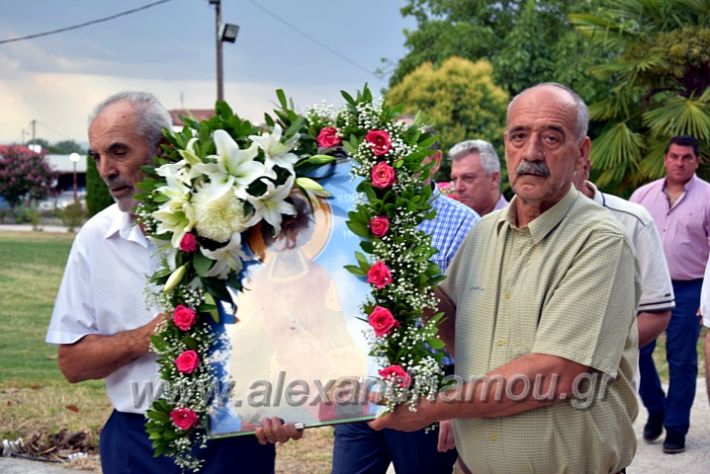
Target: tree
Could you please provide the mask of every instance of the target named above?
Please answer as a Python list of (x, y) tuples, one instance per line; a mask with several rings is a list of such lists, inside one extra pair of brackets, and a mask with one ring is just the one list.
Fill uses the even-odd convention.
[(100, 176), (93, 159), (87, 157), (86, 191), (87, 189), (86, 200), (87, 209), (89, 216), (92, 216), (114, 203), (114, 201), (105, 183)]
[(41, 155), (32, 152), (23, 147), (10, 146), (0, 156), (0, 194), (13, 208), (21, 203), (23, 199), (29, 199), (40, 200), (50, 195), (53, 180), (55, 176), (48, 164)]
[[(591, 75), (604, 81), (611, 81), (613, 86), (603, 99), (590, 105), (590, 118), (602, 124), (602, 131), (593, 144), (591, 158), (599, 174), (596, 178), (598, 184), (621, 194), (627, 194), (638, 185), (650, 179), (661, 177), (664, 173), (662, 156), (668, 140), (675, 135), (693, 135), (703, 143), (702, 149), (707, 153), (710, 142), (710, 34), (710, 4), (705, 0), (616, 0), (605, 4), (594, 13), (569, 15), (576, 28), (598, 46), (614, 53), (609, 60), (590, 69)], [(700, 173), (707, 175), (707, 168)]]
[(493, 65), (495, 81), (512, 95), (539, 82), (553, 81), (562, 82), (574, 88), (582, 97), (587, 98), (606, 88), (604, 84), (592, 81), (584, 72), (588, 66), (597, 62), (604, 51), (591, 49), (585, 39), (570, 26), (567, 15), (571, 11), (585, 12), (593, 8), (600, 0), (575, 1), (565, 0), (516, 0), (502, 1), (480, 0), (409, 0), (401, 11), (404, 16), (413, 16), (417, 21), (417, 31), (405, 31), (408, 53), (399, 63), (390, 80), (390, 86), (394, 86), (419, 65), (428, 61), (437, 66), (454, 54), (470, 60), (488, 59)]
[[(442, 148), (445, 151), (459, 141), (471, 138), (480, 138), (491, 142), (501, 149), (508, 93), (493, 82), (491, 63), (484, 60), (473, 63), (463, 58), (453, 57), (445, 60), (438, 69), (428, 62), (421, 65), (388, 91), (387, 100), (391, 103), (401, 105), (404, 113), (422, 112), (426, 122), (436, 127), (440, 135)], [(441, 173), (449, 173), (446, 168)]]
[(86, 153), (86, 149), (73, 140), (63, 140), (49, 146), (49, 153), (58, 154), (66, 154), (77, 153), (82, 154)]

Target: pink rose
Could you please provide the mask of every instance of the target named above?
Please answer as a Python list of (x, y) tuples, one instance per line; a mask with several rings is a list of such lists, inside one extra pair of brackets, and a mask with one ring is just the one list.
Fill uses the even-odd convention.
[(381, 189), (388, 189), (395, 181), (396, 176), (394, 168), (393, 168), (385, 162), (380, 162), (373, 167), (371, 171), (371, 180), (374, 187)]
[(184, 331), (188, 331), (192, 327), (196, 320), (196, 311), (183, 305), (177, 305), (173, 312), (173, 322), (180, 330)]
[(372, 234), (376, 237), (382, 237), (388, 233), (390, 223), (387, 217), (383, 216), (378, 216), (370, 219), (369, 223), (369, 227)]
[(393, 282), (392, 279), (391, 271), (383, 261), (379, 261), (372, 265), (367, 274), (368, 282), (375, 286), (376, 288), (381, 289)]
[(381, 156), (386, 154), (391, 148), (391, 143), (389, 133), (383, 130), (371, 130), (366, 134), (365, 139), (368, 144), (370, 144), (373, 154), (377, 156)]
[(180, 429), (186, 431), (193, 427), (197, 423), (198, 417), (196, 413), (192, 410), (188, 408), (181, 408), (174, 408), (170, 413), (171, 418), (175, 426)]
[(186, 233), (181, 240), (179, 246), (182, 251), (189, 253), (195, 252), (197, 249), (197, 240), (194, 234), (190, 233)]
[(387, 334), (395, 327), (399, 328), (400, 324), (399, 323), (388, 309), (378, 305), (376, 305), (368, 317), (368, 322), (373, 328), (376, 336), (379, 337)]
[(379, 371), (379, 375), (385, 379), (391, 379), (402, 388), (407, 388), (411, 385), (412, 381), (411, 376), (399, 365), (391, 365), (384, 368)]
[(190, 374), (198, 367), (199, 363), (199, 356), (195, 350), (186, 350), (176, 358), (175, 363), (177, 368), (181, 373)]
[(317, 142), (320, 147), (326, 148), (336, 146), (341, 144), (341, 140), (337, 133), (337, 129), (333, 127), (324, 127), (319, 133), (317, 137)]

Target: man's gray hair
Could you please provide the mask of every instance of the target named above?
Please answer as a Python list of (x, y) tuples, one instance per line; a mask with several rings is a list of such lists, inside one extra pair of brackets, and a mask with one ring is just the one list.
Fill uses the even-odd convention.
[(157, 98), (151, 93), (135, 91), (123, 91), (115, 94), (109, 97), (95, 107), (89, 118), (89, 124), (93, 123), (99, 114), (108, 106), (118, 102), (125, 101), (131, 104), (137, 116), (138, 133), (145, 137), (151, 148), (156, 148), (162, 139), (162, 133), (163, 129), (171, 127), (172, 121), (170, 115)]
[(589, 121), (589, 110), (586, 104), (582, 98), (570, 88), (562, 84), (553, 82), (548, 82), (544, 83), (541, 83), (526, 89), (517, 94), (510, 102), (507, 109), (507, 117), (509, 117), (511, 107), (516, 100), (524, 93), (532, 89), (545, 86), (558, 88), (568, 93), (572, 98), (576, 106), (576, 123), (574, 129), (575, 136), (577, 139), (578, 143), (587, 136)]
[(448, 154), (450, 159), (454, 161), (459, 160), (472, 153), (478, 154), (480, 161), (482, 167), (488, 175), (495, 172), (500, 172), (500, 162), (495, 148), (487, 141), (475, 139), (459, 142), (450, 149)]

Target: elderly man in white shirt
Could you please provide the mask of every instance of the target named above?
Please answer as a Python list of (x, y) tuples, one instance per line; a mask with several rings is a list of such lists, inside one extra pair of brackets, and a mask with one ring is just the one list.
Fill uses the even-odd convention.
[[(169, 114), (152, 94), (140, 92), (125, 92), (111, 96), (96, 108), (90, 120), (89, 134), (90, 152), (116, 203), (90, 219), (79, 232), (72, 247), (51, 319), (46, 342), (59, 345), (58, 362), (62, 372), (70, 383), (93, 379), (104, 379), (114, 410), (101, 432), (100, 447), (102, 469), (105, 474), (148, 473), (177, 473), (181, 471), (169, 457), (154, 457), (151, 443), (145, 431), (145, 412), (159, 388), (158, 366), (155, 355), (150, 352), (150, 336), (164, 316), (144, 304), (146, 277), (155, 269), (152, 248), (132, 214), (136, 185), (142, 178), (141, 167), (149, 164), (158, 151), (163, 129), (170, 126)], [(300, 432), (278, 420), (268, 420), (257, 432), (257, 437), (242, 437), (211, 441), (197, 454), (206, 461), (201, 472), (222, 473), (240, 466), (245, 472), (274, 473), (275, 449), (271, 443), (300, 437)]]
[(701, 293), (699, 314), (702, 318), (702, 323), (708, 330), (705, 335), (704, 350), (706, 377), (706, 388), (709, 401), (710, 399), (710, 260), (706, 266)]

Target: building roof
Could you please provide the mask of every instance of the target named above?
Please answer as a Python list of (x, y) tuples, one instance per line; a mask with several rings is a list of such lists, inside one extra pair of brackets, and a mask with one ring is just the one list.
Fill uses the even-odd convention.
[[(69, 159), (70, 155), (54, 154), (47, 154), (45, 157), (52, 170), (61, 173), (73, 173), (73, 162)], [(86, 173), (87, 169), (87, 156), (80, 154), (80, 158), (76, 165), (76, 169), (77, 173)]]
[(180, 117), (184, 116), (200, 121), (207, 119), (215, 115), (214, 109), (174, 109), (168, 111), (170, 114), (173, 126), (182, 127), (183, 123)]

